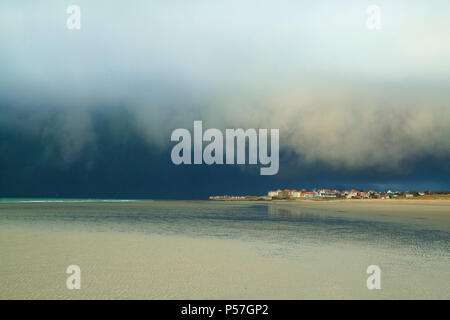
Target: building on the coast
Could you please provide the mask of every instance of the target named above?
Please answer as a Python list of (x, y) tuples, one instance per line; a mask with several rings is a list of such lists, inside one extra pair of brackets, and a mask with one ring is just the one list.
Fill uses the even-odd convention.
[(288, 199), (290, 196), (290, 190), (287, 189), (283, 190), (278, 189), (278, 190), (273, 191), (269, 191), (268, 193), (268, 197), (274, 198), (277, 199)]
[(223, 195), (221, 196), (209, 196), (209, 200), (244, 200), (248, 197), (246, 196), (237, 196)]
[(359, 192), (357, 190), (353, 189), (351, 190), (350, 190), (346, 196), (347, 199), (354, 199), (359, 198)]
[(288, 189), (284, 189), (286, 190), (282, 190), (278, 195), (278, 198), (283, 199), (288, 199), (289, 197), (289, 191)]
[(350, 191), (346, 190), (341, 191), (334, 189), (334, 190), (322, 188), (316, 189), (315, 187), (312, 191), (308, 191), (305, 189), (298, 190), (294, 189), (289, 189), (269, 191), (267, 198), (270, 199), (291, 199), (293, 200), (303, 198), (336, 198), (359, 199), (387, 199), (405, 197), (409, 198), (427, 194), (429, 192), (421, 191), (405, 191), (407, 192), (389, 190), (385, 192), (379, 192), (372, 190), (369, 191), (352, 189)]
[(268, 196), (271, 197), (278, 197), (279, 193), (283, 191), (279, 189), (278, 190), (270, 191), (268, 192)]
[(328, 189), (319, 189), (317, 192), (318, 196), (321, 197), (328, 197), (335, 198), (336, 196), (336, 192), (334, 192)]
[(289, 190), (288, 194), (290, 199), (291, 197), (292, 199), (296, 198), (300, 198), (300, 193), (301, 195), (300, 191), (298, 191), (294, 189), (295, 190)]
[(279, 193), (280, 195), (281, 190), (279, 189), (277, 190), (270, 191), (266, 194), (270, 197), (278, 197)]

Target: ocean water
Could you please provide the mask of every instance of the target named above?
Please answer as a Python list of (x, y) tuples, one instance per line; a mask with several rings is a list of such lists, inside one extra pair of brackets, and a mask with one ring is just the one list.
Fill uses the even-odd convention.
[(417, 282), (401, 292), (391, 292), (383, 298), (415, 298), (410, 289), (419, 287), (427, 294), (419, 297), (450, 298), (449, 280), (450, 276), (450, 231), (448, 218), (440, 219), (407, 214), (393, 220), (391, 212), (358, 212), (318, 207), (305, 207), (301, 203), (245, 201), (234, 202), (204, 201), (131, 201), (121, 202), (69, 200), (61, 202), (30, 202), (0, 203), (0, 228), (12, 229), (59, 232), (84, 231), (82, 232), (178, 236), (200, 239), (217, 239), (238, 241), (247, 245), (261, 257), (293, 261), (307, 261), (309, 269), (323, 268), (325, 272), (332, 272), (334, 262), (341, 272), (356, 265), (360, 269), (370, 262), (381, 266), (396, 287), (405, 281)]
[(131, 202), (136, 200), (126, 199), (94, 199), (74, 198), (0, 198), (0, 203), (68, 203), (91, 202)]
[[(193, 237), (208, 237), (291, 244), (300, 241), (318, 243), (358, 243), (359, 245), (396, 247), (418, 253), (435, 252), (449, 254), (450, 229), (449, 220), (435, 228), (421, 222), (420, 218), (407, 218), (397, 221), (371, 219), (377, 214), (332, 211), (321, 208), (305, 208), (300, 204), (260, 202), (180, 201), (89, 200), (76, 199), (60, 200), (35, 200), (26, 199), (0, 205), (0, 224), (4, 226), (15, 226), (39, 228), (51, 231), (65, 231), (69, 230), (99, 232), (130, 232), (172, 235), (185, 235)], [(377, 216), (390, 216), (388, 212)]]

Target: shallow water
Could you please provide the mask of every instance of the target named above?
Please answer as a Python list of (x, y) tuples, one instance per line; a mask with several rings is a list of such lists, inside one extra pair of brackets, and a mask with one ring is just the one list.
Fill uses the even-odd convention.
[(327, 243), (355, 243), (366, 246), (379, 246), (396, 247), (418, 253), (434, 252), (449, 253), (450, 231), (446, 225), (439, 228), (431, 228), (427, 225), (421, 225), (416, 218), (405, 218), (400, 221), (375, 221), (370, 219), (370, 215), (359, 213), (348, 213), (344, 216), (341, 212), (332, 212), (318, 208), (305, 208), (298, 204), (293, 205), (281, 203), (253, 202), (156, 201), (136, 201), (124, 203), (83, 202), (4, 204), (0, 205), (0, 225), (9, 226), (40, 228), (51, 231), (63, 231), (68, 230), (102, 232), (132, 232), (236, 239), (250, 241), (258, 241), (286, 243), (308, 242)]
[[(413, 277), (414, 286), (426, 291), (427, 297), (450, 298), (449, 282), (450, 276), (450, 253), (449, 249), (450, 233), (447, 223), (422, 223), (418, 216), (389, 219), (393, 215), (389, 212), (378, 213), (334, 211), (321, 208), (308, 208), (299, 203), (253, 202), (175, 201), (135, 201), (123, 203), (111, 202), (21, 203), (0, 203), (0, 228), (36, 231), (71, 232), (114, 233), (152, 235), (183, 236), (198, 239), (218, 239), (239, 241), (248, 245), (261, 257), (297, 261), (307, 260), (307, 269), (321, 269), (329, 274), (329, 266), (335, 264), (340, 273), (351, 270), (359, 270), (369, 263), (382, 265), (393, 285)], [(416, 298), (409, 290), (387, 292), (386, 297)], [(352, 277), (349, 272), (346, 279)], [(431, 217), (426, 222), (433, 222)], [(324, 279), (331, 276), (327, 274)]]

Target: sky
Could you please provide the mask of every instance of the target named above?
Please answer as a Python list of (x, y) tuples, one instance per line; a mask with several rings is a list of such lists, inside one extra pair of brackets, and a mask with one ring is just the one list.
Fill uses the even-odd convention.
[[(212, 194), (264, 194), (270, 189), (329, 187), (336, 188), (441, 190), (450, 188), (450, 28), (449, 1), (299, 1), (238, 0), (148, 1), (18, 1), (0, 2), (0, 197), (91, 197), (171, 199), (202, 199)], [(259, 176), (259, 165), (174, 165), (171, 161), (171, 132), (179, 127), (193, 131), (193, 120), (202, 120), (204, 128), (276, 128), (280, 130), (280, 167), (277, 176)], [(81, 29), (69, 30), (66, 26), (67, 6), (77, 4), (81, 10)], [(367, 6), (376, 4), (380, 8), (381, 28), (375, 31), (367, 27)]]

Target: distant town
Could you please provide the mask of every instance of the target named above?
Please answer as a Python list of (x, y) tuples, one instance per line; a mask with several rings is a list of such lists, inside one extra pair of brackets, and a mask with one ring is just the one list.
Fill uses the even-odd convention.
[(310, 191), (305, 189), (299, 190), (280, 189), (276, 190), (268, 191), (267, 195), (256, 196), (244, 195), (214, 195), (209, 197), (209, 200), (304, 200), (302, 199), (319, 200), (346, 199), (384, 199), (407, 198), (420, 198), (418, 197), (428, 198), (432, 195), (440, 196), (441, 195), (447, 198), (449, 191), (396, 191), (388, 190), (384, 192), (379, 192), (371, 190), (355, 190), (355, 189), (339, 191), (340, 190), (320, 189), (314, 189)]

